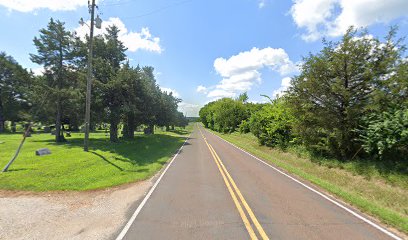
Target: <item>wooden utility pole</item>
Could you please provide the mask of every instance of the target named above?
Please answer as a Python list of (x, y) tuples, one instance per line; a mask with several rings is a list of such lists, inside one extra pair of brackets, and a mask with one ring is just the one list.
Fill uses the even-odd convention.
[(93, 47), (93, 39), (94, 23), (95, 1), (96, 0), (92, 0), (92, 4), (89, 6), (91, 15), (90, 36), (89, 42), (88, 63), (87, 81), (86, 100), (85, 121), (85, 130), (84, 147), (84, 151), (88, 151), (89, 145), (90, 120), (90, 111), (91, 99), (92, 77), (92, 69)]

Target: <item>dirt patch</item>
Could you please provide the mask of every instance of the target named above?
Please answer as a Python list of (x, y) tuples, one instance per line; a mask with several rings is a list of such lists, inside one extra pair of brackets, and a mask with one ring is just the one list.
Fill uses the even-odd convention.
[(153, 179), (148, 180), (109, 189), (81, 192), (57, 192), (43, 193), (8, 191), (0, 191), (0, 239), (108, 239), (113, 237), (127, 221), (130, 209), (137, 200), (142, 198), (153, 184)]

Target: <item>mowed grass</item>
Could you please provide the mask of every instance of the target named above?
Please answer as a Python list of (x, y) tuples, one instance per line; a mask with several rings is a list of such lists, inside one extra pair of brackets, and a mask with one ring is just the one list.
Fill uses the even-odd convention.
[[(13, 190), (45, 191), (56, 190), (87, 190), (104, 188), (146, 179), (155, 174), (173, 155), (182, 144), (191, 130), (191, 126), (184, 130), (169, 132), (157, 132), (153, 135), (137, 134), (135, 139), (131, 141), (121, 140), (117, 143), (109, 143), (109, 137), (104, 133), (91, 133), (90, 152), (83, 152), (83, 133), (73, 133), (67, 143), (59, 144), (54, 143), (54, 137), (49, 134), (34, 134), (27, 139), (18, 158), (10, 167), (8, 172), (0, 173), (0, 189)], [(22, 138), (22, 134), (0, 134), (0, 169), (4, 167), (13, 155)], [(36, 156), (34, 151), (40, 148), (50, 148), (52, 155)]]
[(305, 158), (293, 152), (286, 152), (259, 145), (256, 137), (251, 134), (239, 134), (241, 133), (223, 134), (212, 132), (241, 148), (291, 173), (309, 181), (361, 210), (396, 228), (403, 232), (408, 233), (408, 176), (400, 173), (395, 173), (387, 171), (383, 172), (379, 169), (373, 169), (373, 165), (364, 171), (359, 169), (358, 163), (349, 162), (345, 163), (327, 164), (317, 163), (309, 158)]

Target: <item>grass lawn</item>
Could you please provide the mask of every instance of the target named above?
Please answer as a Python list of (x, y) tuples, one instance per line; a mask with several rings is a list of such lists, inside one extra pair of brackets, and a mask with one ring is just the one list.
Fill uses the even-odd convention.
[(331, 161), (325, 164), (311, 160), (303, 156), (292, 151), (285, 152), (259, 145), (256, 137), (251, 134), (242, 134), (238, 133), (224, 134), (213, 132), (224, 139), (273, 164), (289, 172), (313, 183), (363, 211), (396, 228), (408, 234), (408, 174), (377, 169), (373, 165), (350, 162), (343, 163)]
[[(91, 133), (91, 138), (89, 152), (83, 152), (83, 133), (72, 133), (72, 137), (67, 138), (68, 143), (57, 144), (53, 141), (55, 137), (48, 134), (34, 134), (27, 139), (18, 158), (10, 167), (8, 172), (0, 173), (0, 189), (13, 190), (45, 191), (56, 190), (86, 190), (103, 188), (146, 179), (150, 177), (160, 170), (182, 144), (193, 127), (189, 126), (184, 130), (169, 132), (156, 131), (156, 134), (147, 136), (139, 133), (134, 140), (130, 141), (121, 140), (117, 143), (109, 143), (109, 137), (104, 133)], [(13, 155), (22, 138), (22, 134), (0, 134), (0, 169), (4, 167)], [(35, 150), (45, 147), (49, 148), (53, 154), (42, 156), (35, 156)]]

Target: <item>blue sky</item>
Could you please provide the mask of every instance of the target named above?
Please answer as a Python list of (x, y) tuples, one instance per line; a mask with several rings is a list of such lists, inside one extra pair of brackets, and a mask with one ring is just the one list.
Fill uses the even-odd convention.
[[(399, 24), (401, 37), (408, 35), (408, 0), (362, 0), (358, 1), (342, 0), (297, 0), (293, 1), (273, 0), (238, 0), (234, 1), (194, 0), (157, 0), (153, 1), (131, 0), (104, 0), (99, 2), (98, 14), (104, 21), (104, 25), (117, 24), (122, 31), (121, 39), (129, 49), (127, 53), (132, 65), (150, 65), (155, 67), (157, 80), (161, 87), (174, 93), (184, 101), (178, 107), (189, 116), (195, 116), (202, 105), (214, 99), (226, 96), (234, 97), (243, 92), (247, 91), (251, 101), (257, 102), (265, 100), (259, 94), (274, 96), (290, 86), (290, 77), (297, 74), (297, 64), (310, 52), (320, 51), (322, 37), (332, 40), (337, 40), (349, 25), (367, 27), (371, 35), (384, 37), (390, 25)], [(25, 67), (38, 72), (40, 67), (30, 62), (28, 53), (36, 53), (32, 41), (34, 36), (38, 36), (38, 30), (45, 27), (51, 17), (65, 22), (67, 28), (83, 35), (88, 30), (77, 23), (80, 18), (89, 19), (86, 0), (43, 0), (39, 1), (19, 0), (0, 0), (0, 27), (3, 33), (0, 39), (0, 50), (12, 56)]]

